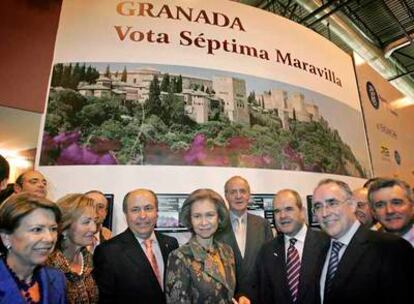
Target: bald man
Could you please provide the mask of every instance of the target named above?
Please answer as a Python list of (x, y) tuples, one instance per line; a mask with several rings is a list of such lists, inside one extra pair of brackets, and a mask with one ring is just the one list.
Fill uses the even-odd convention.
[(19, 175), (15, 182), (14, 188), (14, 192), (17, 193), (23, 192), (27, 192), (39, 197), (44, 198), (47, 196), (47, 181), (43, 174), (36, 170), (29, 170)]
[(94, 255), (94, 276), (98, 286), (100, 294), (99, 303), (128, 303), (137, 302), (142, 303), (165, 304), (165, 298), (163, 290), (164, 274), (169, 253), (179, 247), (176, 239), (154, 231), (158, 216), (158, 201), (154, 192), (147, 189), (136, 189), (125, 195), (123, 202), (123, 210), (128, 227), (124, 232), (103, 243), (96, 248)]
[(355, 214), (357, 218), (361, 223), (363, 225), (368, 228), (372, 230), (378, 230), (381, 226), (381, 224), (377, 222), (374, 216), (368, 200), (368, 188), (363, 187), (353, 191), (352, 198), (356, 205), (356, 209)]

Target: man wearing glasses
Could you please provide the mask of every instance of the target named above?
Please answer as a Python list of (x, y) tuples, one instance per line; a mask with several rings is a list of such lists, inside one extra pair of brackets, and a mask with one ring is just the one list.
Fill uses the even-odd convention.
[(414, 203), (412, 190), (406, 182), (396, 179), (381, 178), (369, 186), (369, 199), (373, 212), (383, 226), (385, 231), (402, 237), (411, 243), (414, 248), (414, 226), (413, 222), (414, 210)]
[(411, 289), (414, 283), (412, 272), (414, 268), (414, 250), (407, 241), (392, 235), (369, 230), (361, 225), (355, 216), (356, 205), (352, 198), (352, 192), (347, 184), (341, 181), (332, 179), (325, 179), (320, 182), (314, 191), (312, 201), (312, 210), (322, 228), (331, 238), (331, 244), (324, 263), (320, 279), (320, 294), (323, 304), (368, 303), (405, 303), (411, 296)]
[(229, 205), (230, 213), (230, 220), (231, 224), (223, 231), (218, 234), (217, 239), (227, 244), (232, 247), (234, 253), (236, 265), (236, 293), (245, 291), (251, 288), (251, 281), (253, 274), (256, 257), (262, 245), (273, 238), (273, 234), (269, 222), (264, 218), (252, 214), (248, 214), (247, 209), (250, 198), (250, 186), (246, 179), (240, 176), (232, 176), (225, 184), (224, 189), (226, 199)]
[(158, 200), (153, 191), (146, 189), (136, 189), (125, 195), (123, 202), (123, 211), (125, 215), (128, 227), (124, 232), (103, 243), (96, 248), (94, 255), (94, 276), (99, 289), (99, 303), (150, 303), (161, 304), (165, 303), (164, 288), (164, 271), (169, 253), (179, 247), (176, 239), (153, 231), (158, 217)]

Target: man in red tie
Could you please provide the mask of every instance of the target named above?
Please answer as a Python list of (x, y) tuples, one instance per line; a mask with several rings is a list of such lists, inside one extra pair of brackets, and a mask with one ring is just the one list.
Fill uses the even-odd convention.
[(254, 299), (253, 303), (261, 303), (312, 304), (319, 303), (318, 275), (321, 263), (324, 258), (324, 253), (329, 245), (329, 238), (325, 234), (309, 229), (305, 223), (305, 212), (300, 195), (293, 189), (284, 189), (276, 193), (273, 202), (275, 223), (280, 234), (273, 240), (263, 245), (256, 260), (254, 288), (251, 292)]
[(130, 303), (135, 302), (144, 303), (165, 304), (165, 297), (163, 291), (164, 271), (168, 255), (173, 250), (179, 247), (176, 239), (154, 231), (158, 216), (158, 201), (154, 192), (147, 189), (137, 189), (128, 193), (123, 199), (123, 211), (125, 215), (128, 227), (125, 231), (97, 247), (94, 254), (94, 275), (99, 288), (100, 296), (99, 303)]

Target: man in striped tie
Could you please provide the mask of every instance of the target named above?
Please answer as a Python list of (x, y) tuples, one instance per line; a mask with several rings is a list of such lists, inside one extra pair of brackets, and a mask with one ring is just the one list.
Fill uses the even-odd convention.
[(406, 240), (390, 235), (370, 230), (360, 224), (355, 215), (356, 203), (352, 198), (352, 192), (350, 188), (345, 182), (332, 179), (325, 179), (320, 182), (314, 191), (312, 201), (312, 210), (322, 228), (331, 238), (330, 246), (328, 251), (320, 278), (320, 294), (322, 303), (329, 304), (407, 303), (407, 299), (411, 298), (411, 290), (414, 285), (414, 277), (412, 273), (414, 266), (414, 250)]
[(273, 202), (275, 223), (279, 233), (275, 239), (263, 246), (256, 260), (254, 289), (248, 294), (254, 299), (253, 303), (315, 304), (319, 303), (318, 276), (330, 241), (326, 234), (311, 230), (305, 223), (305, 211), (300, 196), (295, 190), (285, 189), (276, 193)]

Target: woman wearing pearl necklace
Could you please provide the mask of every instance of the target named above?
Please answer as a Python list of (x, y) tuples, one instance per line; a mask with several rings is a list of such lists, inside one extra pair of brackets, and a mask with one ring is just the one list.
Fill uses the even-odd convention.
[(62, 212), (62, 221), (59, 229), (60, 235), (56, 249), (48, 259), (47, 264), (57, 268), (64, 272), (67, 280), (67, 297), (69, 303), (83, 304), (98, 303), (98, 290), (95, 282), (92, 276), (92, 256), (86, 247), (93, 244), (96, 230), (96, 213), (93, 200), (82, 194), (68, 194), (57, 201), (57, 204)]

